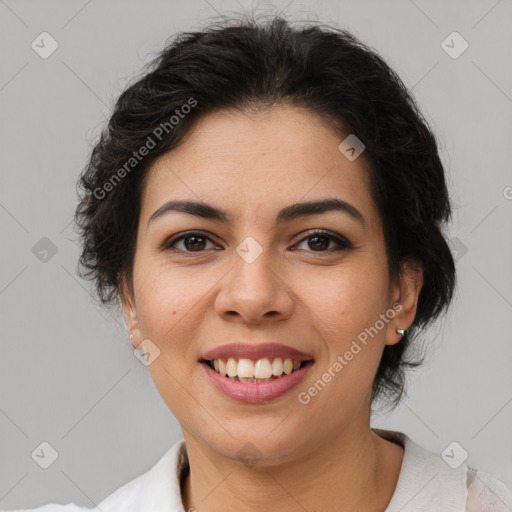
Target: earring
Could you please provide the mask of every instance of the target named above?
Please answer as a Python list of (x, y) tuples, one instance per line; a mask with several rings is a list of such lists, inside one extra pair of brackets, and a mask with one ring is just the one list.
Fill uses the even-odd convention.
[(130, 334), (129, 338), (131, 343), (133, 336), (133, 335), (134, 334)]
[(397, 329), (396, 330), (397, 334), (398, 332), (401, 336), (405, 336), (404, 335), (406, 331), (407, 330)]

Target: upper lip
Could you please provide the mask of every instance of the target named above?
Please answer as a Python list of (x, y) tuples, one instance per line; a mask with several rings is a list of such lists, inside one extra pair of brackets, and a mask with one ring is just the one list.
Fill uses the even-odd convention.
[(201, 357), (203, 360), (226, 359), (230, 357), (237, 358), (244, 358), (256, 360), (264, 358), (277, 358), (275, 357), (287, 358), (298, 361), (305, 361), (313, 359), (313, 356), (286, 345), (275, 343), (270, 343), (252, 344), (240, 342), (236, 342), (223, 345), (215, 348), (205, 353)]

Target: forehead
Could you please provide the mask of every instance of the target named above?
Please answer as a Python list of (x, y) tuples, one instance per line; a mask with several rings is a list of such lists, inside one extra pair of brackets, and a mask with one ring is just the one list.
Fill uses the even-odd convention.
[(169, 200), (177, 199), (200, 200), (230, 211), (235, 217), (273, 215), (288, 204), (328, 197), (337, 197), (355, 206), (370, 224), (375, 220), (376, 210), (370, 193), (368, 172), (363, 157), (350, 161), (337, 148), (345, 137), (335, 131), (317, 115), (301, 108), (280, 105), (256, 114), (231, 110), (217, 111), (202, 117), (180, 145), (157, 159), (149, 169), (142, 199), (141, 220), (147, 220), (156, 209)]

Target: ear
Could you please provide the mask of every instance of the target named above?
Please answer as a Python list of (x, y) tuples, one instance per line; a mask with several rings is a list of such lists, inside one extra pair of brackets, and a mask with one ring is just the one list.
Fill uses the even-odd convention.
[(142, 340), (139, 328), (136, 305), (134, 297), (133, 288), (131, 284), (127, 283), (126, 278), (122, 273), (119, 279), (120, 300), (122, 304), (123, 312), (128, 332), (132, 335), (131, 339), (131, 343), (134, 348), (138, 347)]
[(401, 341), (402, 335), (397, 332), (397, 329), (407, 330), (411, 325), (415, 319), (419, 295), (423, 285), (423, 271), (420, 264), (413, 260), (408, 260), (403, 263), (398, 285), (394, 288), (392, 297), (394, 298), (392, 304), (396, 306), (392, 308), (395, 312), (395, 315), (388, 325), (386, 335), (386, 345), (395, 345)]

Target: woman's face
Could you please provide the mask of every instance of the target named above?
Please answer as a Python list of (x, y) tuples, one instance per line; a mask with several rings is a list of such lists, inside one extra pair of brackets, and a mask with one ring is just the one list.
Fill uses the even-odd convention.
[[(253, 115), (221, 110), (202, 118), (180, 147), (164, 155), (151, 166), (142, 199), (133, 275), (134, 296), (124, 296), (123, 307), (134, 346), (142, 346), (148, 354), (148, 367), (159, 393), (181, 424), (187, 439), (234, 460), (240, 457), (240, 450), (249, 442), (263, 465), (288, 461), (331, 442), (343, 431), (355, 435), (368, 430), (371, 388), (384, 347), (401, 341), (396, 329), (408, 329), (414, 318), (421, 273), (409, 271), (398, 287), (390, 283), (381, 221), (370, 193), (368, 177), (362, 157), (351, 161), (338, 148), (343, 139), (314, 115), (302, 109), (282, 106)], [(203, 360), (206, 353), (232, 342), (244, 349), (265, 343), (281, 344), (302, 352), (308, 362), (298, 378), (293, 373), (265, 384), (237, 382), (210, 369)], [(243, 371), (236, 363), (239, 358), (251, 360), (264, 373), (280, 366), (273, 361), (280, 353), (285, 366), (286, 352), (263, 347), (262, 353), (227, 351), (224, 360), (233, 352), (231, 367)], [(153, 214), (169, 201), (201, 202), (225, 213), (227, 220), (170, 210), (152, 218)], [(329, 199), (347, 203), (351, 207), (285, 215), (292, 205)], [(393, 310), (396, 300), (402, 305)]]

